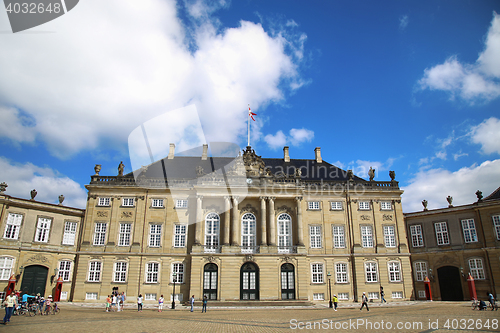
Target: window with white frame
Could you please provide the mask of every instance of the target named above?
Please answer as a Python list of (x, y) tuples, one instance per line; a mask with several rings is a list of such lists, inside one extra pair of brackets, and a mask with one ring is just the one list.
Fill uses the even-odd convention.
[(344, 209), (342, 207), (342, 202), (340, 201), (333, 201), (335, 202), (330, 202), (331, 208), (331, 210), (340, 210)]
[(89, 264), (89, 271), (88, 278), (88, 282), (100, 282), (101, 272), (101, 262), (99, 261), (91, 261)]
[(75, 222), (65, 222), (64, 232), (62, 244), (65, 245), (74, 245), (75, 243), (76, 234), (77, 228), (77, 223)]
[[(176, 302), (183, 302), (183, 294), (175, 294), (175, 298), (174, 296)], [(172, 296), (172, 294), (170, 294), (170, 301), (173, 301)]]
[(422, 261), (418, 261), (420, 262), (415, 262), (414, 267), (415, 265), (415, 273), (416, 281), (424, 281), (425, 277), (428, 276), (427, 265), (427, 263)]
[(283, 253), (287, 253), (291, 252), (292, 238), (291, 227), (292, 221), (290, 215), (284, 213), (279, 215), (277, 220), (278, 238), (278, 252)]
[(320, 210), (320, 202), (318, 201), (309, 201), (308, 204), (308, 210)]
[(187, 208), (188, 206), (188, 200), (186, 199), (180, 199), (175, 201), (175, 208)]
[(436, 237), (437, 241), (437, 245), (445, 245), (449, 244), (449, 239), (447, 227), (447, 223), (445, 222), (439, 222), (434, 224), (435, 226)]
[(67, 300), (67, 293), (69, 292), (65, 291), (61, 291), (60, 298), (60, 300)]
[(412, 243), (412, 247), (423, 247), (424, 245), (423, 241), (422, 226), (420, 225), (411, 225), (410, 227), (410, 231)]
[(421, 299), (426, 299), (426, 297), (425, 290), (418, 290), (418, 298)]
[(175, 225), (174, 228), (174, 247), (185, 247), (186, 243), (186, 229), (187, 231), (186, 225)]
[(368, 248), (373, 247), (373, 237), (372, 226), (368, 225), (363, 225), (362, 227), (361, 225), (362, 244), (362, 245), (364, 248)]
[[(173, 263), (172, 266), (172, 272), (171, 281), (174, 282), (174, 281), (177, 283), (184, 283), (184, 264), (182, 263)], [(175, 278), (174, 276), (175, 274)]]
[(463, 229), (464, 241), (467, 243), (477, 242), (478, 240), (475, 225), (474, 219), (464, 219), (466, 220), (461, 220), (462, 228)]
[(98, 293), (88, 292), (86, 294), (86, 299), (89, 300), (97, 300), (98, 298)]
[(336, 263), (335, 266), (336, 279), (336, 283), (348, 283), (348, 276), (347, 267), (347, 263)]
[(393, 291), (392, 294), (392, 298), (395, 299), (401, 299), (403, 298), (403, 294), (402, 291)]
[(114, 282), (126, 282), (127, 270), (127, 262), (116, 262), (114, 266)]
[(358, 204), (358, 209), (361, 210), (370, 210), (370, 202), (368, 201), (359, 201)]
[(42, 242), (47, 243), (49, 238), (50, 228), (52, 220), (48, 218), (44, 218), (40, 217), (41, 218), (38, 218), (37, 228), (35, 236), (35, 242)]
[(155, 262), (150, 262), (146, 264), (146, 283), (158, 283), (159, 265), (159, 263)]
[(334, 225), (333, 228), (333, 234), (334, 244), (334, 248), (345, 248), (345, 230), (343, 225)]
[(99, 197), (98, 200), (98, 206), (110, 206), (110, 197)]
[(349, 300), (349, 293), (339, 293), (337, 294), (338, 300)]
[(205, 252), (214, 253), (218, 251), (219, 242), (220, 222), (220, 218), (218, 214), (214, 213), (210, 213), (206, 215), (205, 224)]
[(105, 223), (96, 223), (95, 225), (94, 240), (93, 245), (103, 245), (105, 244), (105, 240), (106, 234), (107, 224)]
[(384, 238), (385, 246), (388, 247), (396, 247), (395, 231), (395, 227), (393, 226), (387, 226), (387, 225), (383, 227), (384, 234)]
[(153, 197), (152, 202), (152, 207), (155, 208), (163, 208), (164, 206), (164, 200), (162, 199), (154, 199)]
[(60, 261), (59, 265), (58, 278), (62, 278), (62, 281), (70, 281), (71, 267), (72, 262), (67, 260), (65, 261)]
[(8, 239), (12, 239), (17, 240), (18, 238), (21, 225), (23, 217), (24, 216), (20, 214), (10, 213), (9, 214), (7, 218), (6, 225), (3, 238)]
[(321, 236), (321, 226), (309, 226), (310, 236), (310, 247), (313, 248), (320, 248), (322, 247)]
[(500, 240), (500, 215), (493, 215), (492, 218), (495, 230), (497, 240)]
[(149, 246), (152, 247), (160, 247), (161, 245), (161, 235), (162, 225), (158, 224), (150, 224), (149, 242)]
[(158, 294), (154, 293), (145, 293), (145, 297), (144, 300), (147, 301), (156, 301), (156, 295)]
[(122, 198), (122, 206), (127, 207), (133, 207), (134, 205), (134, 198)]
[(0, 257), (0, 280), (8, 280), (12, 274), (12, 270), (14, 262), (14, 258), (8, 257)]
[(313, 300), (318, 301), (323, 301), (324, 299), (324, 293), (313, 293)]
[(365, 265), (365, 274), (366, 282), (377, 282), (377, 264), (374, 262), (366, 262)]
[(400, 282), (401, 280), (400, 267), (400, 263), (398, 262), (389, 262), (388, 265), (389, 277), (389, 281), (392, 282)]
[(377, 292), (368, 292), (368, 299), (371, 300), (375, 299), (379, 299), (379, 293)]
[(468, 259), (469, 265), (469, 270), (472, 277), (476, 280), (481, 280), (485, 279), (485, 277), (482, 259), (478, 258)]
[(323, 283), (323, 264), (319, 263), (314, 263), (312, 264), (311, 265), (312, 279), (312, 283)]
[(131, 224), (127, 223), (120, 223), (119, 236), (118, 246), (128, 246), (130, 245), (131, 233)]
[(391, 201), (381, 201), (380, 204), (380, 209), (383, 210), (392, 210), (392, 205)]

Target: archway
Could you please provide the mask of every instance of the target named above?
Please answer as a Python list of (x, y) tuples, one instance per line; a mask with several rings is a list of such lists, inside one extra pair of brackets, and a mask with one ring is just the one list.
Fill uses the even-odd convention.
[(281, 296), (282, 300), (295, 299), (295, 284), (294, 271), (294, 267), (291, 263), (286, 263), (281, 266)]
[(461, 276), (458, 268), (451, 266), (443, 266), (445, 267), (438, 268), (437, 271), (441, 296), (441, 301), (463, 301), (463, 296), (461, 280)]
[(259, 300), (259, 271), (258, 266), (254, 263), (247, 262), (241, 267), (240, 278), (240, 300)]
[(217, 300), (217, 287), (218, 283), (217, 278), (218, 269), (217, 265), (213, 264), (214, 263), (209, 263), (204, 266), (204, 272), (203, 291), (203, 295), (206, 296), (210, 300)]
[(33, 265), (27, 266), (24, 270), (23, 277), (20, 290), (24, 293), (27, 293), (31, 295), (35, 295), (39, 292), (41, 296), (45, 296), (45, 291), (48, 274), (48, 268), (40, 265)]

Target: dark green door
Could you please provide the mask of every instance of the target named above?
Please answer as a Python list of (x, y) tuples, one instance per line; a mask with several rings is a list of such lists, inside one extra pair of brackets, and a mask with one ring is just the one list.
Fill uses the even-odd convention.
[(31, 295), (35, 295), (39, 292), (41, 296), (45, 296), (45, 290), (48, 274), (48, 268), (38, 265), (33, 265), (25, 268), (24, 271), (23, 278), (21, 286), (21, 290), (23, 293), (27, 293)]
[(282, 300), (293, 299), (295, 299), (295, 293), (294, 270), (294, 266), (288, 263), (287, 264), (283, 264), (281, 267), (281, 290)]

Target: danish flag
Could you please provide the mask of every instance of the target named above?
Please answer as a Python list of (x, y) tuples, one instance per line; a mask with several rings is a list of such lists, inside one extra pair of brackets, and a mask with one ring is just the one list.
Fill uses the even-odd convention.
[(249, 108), (249, 118), (250, 116), (252, 120), (255, 121), (254, 117), (253, 116), (257, 114), (252, 112), (251, 113), (250, 105)]

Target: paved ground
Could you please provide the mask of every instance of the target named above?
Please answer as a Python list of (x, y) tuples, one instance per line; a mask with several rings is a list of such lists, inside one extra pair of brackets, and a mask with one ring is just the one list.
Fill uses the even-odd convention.
[(188, 308), (178, 306), (176, 310), (167, 309), (160, 313), (152, 308), (147, 308), (139, 313), (131, 307), (122, 312), (106, 313), (103, 309), (65, 303), (61, 303), (61, 313), (56, 315), (28, 317), (15, 315), (7, 326), (0, 325), (0, 332), (13, 332), (17, 333), (28, 332), (55, 333), (78, 332), (197, 332), (285, 332), (304, 331), (315, 328), (319, 331), (364, 332), (465, 332), (500, 332), (500, 311), (472, 311), (469, 302), (403, 302), (389, 305), (370, 305), (370, 311), (359, 311), (359, 304), (341, 304), (337, 312), (323, 306), (292, 308), (269, 307), (265, 308), (208, 308), (208, 313), (202, 313), (199, 307), (192, 314)]

